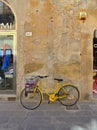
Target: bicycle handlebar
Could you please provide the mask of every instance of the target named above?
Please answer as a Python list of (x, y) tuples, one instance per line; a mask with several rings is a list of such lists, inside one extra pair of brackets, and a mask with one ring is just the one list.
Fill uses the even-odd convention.
[(38, 75), (37, 77), (42, 78), (47, 78), (49, 76), (42, 76)]
[[(37, 75), (36, 78), (45, 78), (50, 77), (46, 75), (46, 76)], [(59, 78), (54, 78), (54, 80), (56, 80), (60, 82), (64, 80)]]

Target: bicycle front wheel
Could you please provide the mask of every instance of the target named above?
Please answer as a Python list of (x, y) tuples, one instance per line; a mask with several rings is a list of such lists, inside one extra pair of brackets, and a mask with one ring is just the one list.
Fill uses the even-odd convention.
[(63, 87), (59, 89), (58, 93), (59, 99), (58, 99), (61, 104), (67, 106), (71, 106), (76, 104), (79, 99), (80, 96), (79, 91), (75, 86), (71, 85), (67, 85), (63, 86)]
[(42, 101), (42, 95), (39, 89), (36, 88), (36, 90), (33, 89), (33, 91), (27, 92), (26, 89), (23, 89), (20, 95), (20, 101), (23, 107), (29, 110), (31, 110), (35, 109), (39, 107)]

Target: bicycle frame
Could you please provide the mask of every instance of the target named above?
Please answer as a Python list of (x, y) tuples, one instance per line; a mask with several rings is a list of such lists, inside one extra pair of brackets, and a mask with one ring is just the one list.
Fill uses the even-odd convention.
[[(64, 95), (60, 96), (58, 96), (58, 92), (61, 87), (63, 87), (63, 85), (61, 85), (57, 80), (56, 82), (54, 92), (52, 93), (47, 92), (45, 88), (41, 88), (41, 84), (40, 86), (41, 82), (41, 79), (39, 79), (37, 85), (37, 87), (40, 91), (42, 95), (42, 101), (44, 98), (43, 94), (44, 92), (47, 96), (48, 95), (50, 103), (51, 102), (53, 102), (60, 98), (65, 98), (67, 95), (65, 91)], [(49, 87), (48, 86), (48, 88), (49, 88)]]

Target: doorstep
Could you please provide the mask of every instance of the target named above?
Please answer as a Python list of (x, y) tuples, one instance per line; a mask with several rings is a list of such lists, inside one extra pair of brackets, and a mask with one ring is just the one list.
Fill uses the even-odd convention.
[(15, 94), (0, 94), (0, 101), (16, 101), (17, 98)]

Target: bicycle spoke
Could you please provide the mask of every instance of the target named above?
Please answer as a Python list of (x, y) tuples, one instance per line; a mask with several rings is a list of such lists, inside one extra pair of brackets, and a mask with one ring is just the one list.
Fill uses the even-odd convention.
[(42, 101), (42, 97), (41, 92), (37, 89), (34, 91), (28, 92), (24, 91), (26, 90), (24, 89), (21, 94), (20, 97), (20, 99), (22, 106), (26, 108), (27, 109), (32, 110), (36, 108), (40, 105)]
[[(75, 86), (67, 85), (68, 86), (64, 86), (59, 90), (58, 95), (59, 93), (59, 99), (60, 103), (67, 106), (72, 105), (73, 105), (78, 101), (79, 97), (79, 92), (77, 88)], [(62, 97), (63, 97), (63, 98), (62, 99)]]

